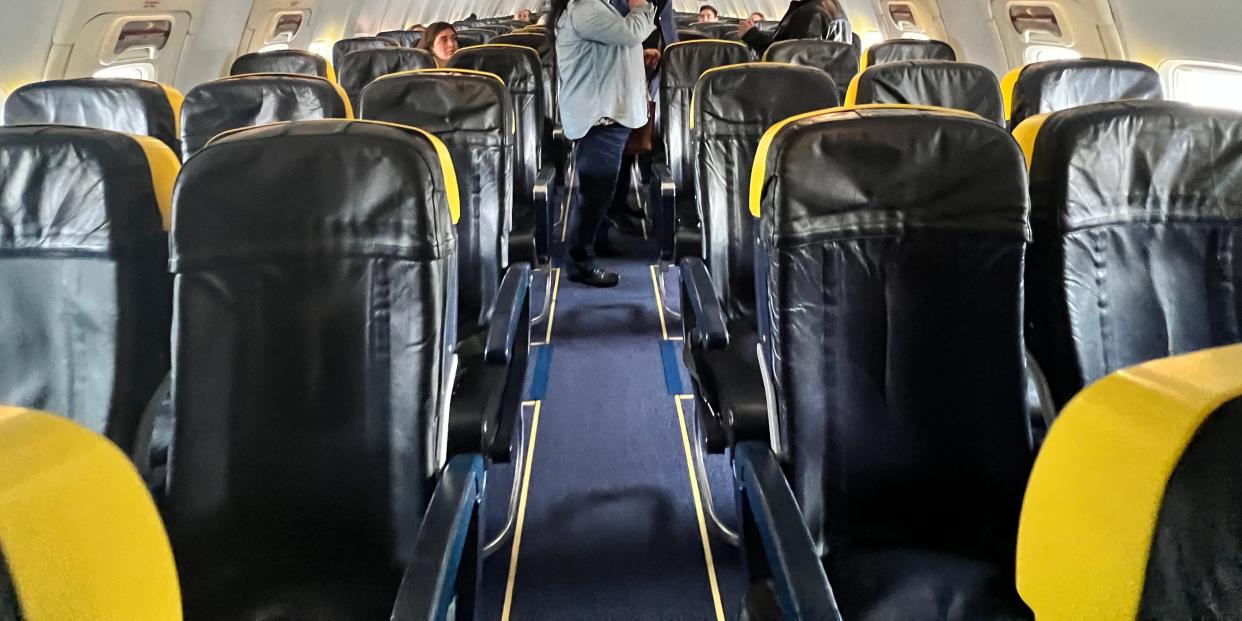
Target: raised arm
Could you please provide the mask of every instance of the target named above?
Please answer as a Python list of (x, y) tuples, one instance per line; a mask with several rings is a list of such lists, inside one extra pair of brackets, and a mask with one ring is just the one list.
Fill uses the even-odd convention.
[(655, 6), (648, 1), (632, 9), (628, 16), (623, 18), (601, 0), (578, 0), (579, 5), (570, 15), (572, 27), (583, 39), (611, 45), (624, 46), (638, 46), (654, 31)]

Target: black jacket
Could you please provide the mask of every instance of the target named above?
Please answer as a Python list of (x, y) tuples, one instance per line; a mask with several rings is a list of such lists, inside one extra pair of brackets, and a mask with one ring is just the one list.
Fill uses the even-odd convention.
[(761, 56), (773, 42), (795, 39), (818, 39), (848, 43), (852, 43), (852, 31), (849, 21), (833, 0), (794, 0), (779, 24), (771, 34), (752, 29), (743, 36), (743, 40)]

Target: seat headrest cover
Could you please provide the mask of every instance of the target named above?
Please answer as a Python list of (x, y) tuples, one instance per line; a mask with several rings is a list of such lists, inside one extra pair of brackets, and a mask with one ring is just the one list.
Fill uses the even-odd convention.
[(424, 50), (405, 48), (378, 48), (355, 51), (346, 54), (337, 70), (340, 83), (356, 105), (362, 90), (374, 80), (385, 75), (406, 71), (436, 67), (435, 57), (431, 53)]
[(536, 94), (541, 92), (542, 72), (538, 53), (525, 46), (492, 43), (464, 49), (453, 56), (449, 63), (449, 68), (472, 69), (497, 75), (506, 85), (512, 94)]
[(138, 256), (153, 245), (166, 243), (150, 160), (136, 137), (122, 133), (78, 127), (49, 125), (0, 128), (0, 217), (0, 252), (92, 254), (116, 257)]
[(203, 84), (188, 92), (183, 109), (184, 151), (187, 157), (202, 149), (215, 136), (230, 130), (279, 122), (350, 117), (349, 103), (342, 97), (339, 87), (323, 78), (305, 75), (283, 74), (255, 74), (226, 78)]
[(847, 43), (814, 39), (778, 41), (768, 48), (762, 60), (770, 62), (783, 62), (818, 68), (827, 72), (837, 84), (839, 89), (844, 89), (858, 72), (860, 59), (857, 50), (851, 45)]
[[(691, 123), (704, 135), (734, 132), (739, 125), (756, 126), (761, 133), (775, 120), (783, 119), (811, 110), (819, 110), (837, 107), (840, 103), (836, 84), (824, 71), (814, 68), (778, 63), (749, 63), (711, 69), (705, 72), (695, 87)], [(780, 97), (773, 97), (773, 93), (781, 93)]]
[(510, 100), (504, 82), (495, 74), (458, 69), (422, 70), (388, 75), (376, 80), (362, 92), (362, 109), (364, 118), (401, 123), (415, 113), (419, 120), (418, 127), (435, 134), (443, 132), (497, 132), (507, 140), (514, 128), (514, 120)]
[(391, 39), (395, 41), (401, 46), (407, 48), (413, 48), (419, 44), (423, 35), (422, 31), (398, 30), (381, 32), (376, 35), (378, 37)]
[(1153, 68), (1141, 63), (1126, 61), (1098, 59), (1074, 59), (1036, 63), (1014, 70), (1014, 77), (1005, 81), (1012, 84), (1005, 96), (1010, 97), (1009, 114), (1014, 126), (1029, 117), (1085, 105), (1125, 100), (1158, 100), (1164, 97), (1159, 75)]
[(953, 61), (957, 60), (956, 53), (948, 43), (942, 41), (930, 40), (925, 41), (919, 40), (900, 39), (881, 42), (874, 45), (864, 51), (862, 65), (864, 69), (885, 63), (906, 60), (940, 60)]
[(857, 84), (851, 87), (852, 100), (847, 96), (846, 105), (863, 104), (902, 104), (934, 106), (969, 111), (1004, 126), (1003, 100), (998, 80), (992, 70), (979, 65), (951, 61), (929, 60), (908, 60), (891, 62), (871, 67), (857, 77)]
[(232, 64), (229, 75), (233, 76), (260, 73), (298, 74), (329, 78), (328, 61), (317, 54), (300, 50), (276, 50), (274, 51), (249, 53), (239, 57)]
[(1054, 223), (1063, 229), (1111, 224), (1214, 220), (1235, 223), (1242, 219), (1242, 112), (1203, 108), (1177, 102), (1155, 101), (1130, 101), (1090, 105), (1048, 115), (1035, 139), (1031, 170), (1032, 221)]
[(504, 44), (521, 46), (530, 48), (535, 50), (540, 54), (541, 58), (550, 57), (554, 51), (554, 47), (551, 40), (546, 34), (529, 32), (516, 32), (511, 34), (496, 36), (489, 43), (496, 44)]
[(380, 256), (409, 260), (434, 260), (450, 256), (457, 249), (454, 227), (459, 198), (452, 161), (443, 145), (429, 133), (409, 127), (363, 121), (325, 120), (297, 122), (237, 130), (215, 139), (186, 164), (177, 185), (171, 242), (171, 263), (175, 271), (187, 271), (218, 263), (289, 257), (326, 256)]
[(750, 58), (750, 50), (745, 44), (714, 39), (705, 39), (675, 43), (666, 48), (663, 63), (661, 84), (663, 89), (691, 89), (704, 71), (711, 68), (748, 62)]
[(12, 93), (4, 104), (4, 125), (28, 125), (51, 124), (80, 126), (154, 137), (179, 153), (179, 135), (178, 118), (182, 95), (168, 87), (151, 81), (114, 78), (83, 78), (40, 82), (25, 85)]
[(871, 108), (841, 109), (796, 117), (769, 130), (757, 154), (752, 183), (762, 184), (752, 195), (752, 213), (761, 201), (764, 235), (773, 235), (778, 245), (796, 244), (844, 235), (882, 234), (919, 229), (946, 229), (986, 232), (1029, 239), (1026, 173), (1021, 150), (1003, 127), (972, 114), (950, 110), (876, 106)]
[(333, 45), (332, 58), (332, 62), (333, 66), (339, 68), (345, 56), (352, 52), (367, 49), (374, 49), (392, 47), (399, 47), (398, 43), (391, 39), (383, 37), (355, 37), (339, 40)]

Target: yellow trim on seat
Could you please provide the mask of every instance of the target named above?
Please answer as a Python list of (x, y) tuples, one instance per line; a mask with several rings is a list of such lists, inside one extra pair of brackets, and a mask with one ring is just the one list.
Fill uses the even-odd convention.
[(1036, 142), (1044, 124), (1050, 116), (1048, 113), (1027, 118), (1013, 130), (1013, 136), (1020, 146), (1025, 157), (1028, 173), (1032, 168)]
[(169, 102), (173, 112), (175, 133), (180, 137), (181, 127), (181, 112), (184, 101), (184, 95), (178, 90), (168, 84), (157, 83), (162, 89)]
[(327, 76), (322, 76), (324, 77), (334, 84), (338, 84), (338, 78), (333, 64), (330, 59), (324, 58), (326, 71)]
[(1001, 89), (1003, 98), (1005, 119), (1008, 121), (1012, 119), (1013, 107), (1015, 99), (1015, 91), (1017, 83), (1027, 66), (1023, 65), (1013, 69), (1004, 76), (1001, 82)]
[(864, 104), (866, 105), (845, 106), (808, 112), (790, 117), (770, 127), (764, 134), (760, 141), (753, 164), (749, 192), (749, 207), (751, 215), (756, 218), (761, 217), (761, 204), (764, 179), (766, 173), (768, 152), (777, 134), (787, 126), (803, 120), (826, 114), (863, 110), (898, 110), (921, 111), (987, 121), (983, 117), (972, 112), (934, 106), (899, 104)]
[(1229, 346), (1150, 362), (1111, 374), (1085, 389), (1069, 403), (1052, 428), (1036, 459), (1025, 494), (1017, 544), (1016, 582), (1020, 594), (1039, 619), (1134, 619), (1139, 611), (1150, 549), (1167, 482), (1195, 434), (1220, 406), (1242, 395), (1242, 346)]
[[(869, 46), (864, 49), (860, 59), (860, 73), (870, 67), (871, 59), (871, 52), (872, 48), (875, 44), (873, 46)], [(884, 43), (882, 41), (878, 43)]]
[(854, 75), (847, 89), (846, 95), (842, 106), (854, 106), (859, 105), (857, 101), (860, 82), (863, 73), (859, 73)]
[(153, 189), (161, 216), (163, 229), (168, 232), (171, 228), (172, 204), (175, 185), (181, 166), (181, 162), (178, 156), (165, 144), (161, 141), (152, 137), (137, 135), (130, 135), (141, 147), (147, 159), (151, 177)]
[(330, 82), (334, 88), (344, 105), (347, 120), (351, 120), (355, 119), (355, 112), (353, 109), (352, 103), (346, 91), (337, 82)]
[(690, 110), (689, 128), (694, 129), (696, 125), (695, 121), (697, 110), (699, 91), (699, 87), (704, 77), (711, 73), (735, 68), (767, 65), (790, 66), (790, 63), (769, 63), (765, 61), (753, 62), (737, 63), (709, 68), (700, 75), (692, 91)]
[(124, 454), (110, 442), (66, 419), (24, 409), (0, 407), (0, 541), (24, 619), (36, 621), (103, 619), (165, 621), (182, 619), (181, 598), (172, 550), (159, 515), (143, 481)]
[(722, 39), (717, 39), (707, 38), (709, 39), (704, 39), (681, 41), (670, 44), (665, 47), (665, 55), (667, 55), (668, 50), (681, 46), (706, 43), (723, 43), (737, 45), (749, 50), (749, 48), (746, 44), (741, 42)]

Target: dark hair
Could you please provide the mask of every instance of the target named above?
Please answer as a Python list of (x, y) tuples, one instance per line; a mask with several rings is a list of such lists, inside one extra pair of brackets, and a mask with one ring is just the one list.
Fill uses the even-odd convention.
[(433, 46), (436, 39), (440, 34), (446, 30), (450, 30), (456, 33), (456, 29), (453, 25), (446, 22), (434, 22), (425, 28), (423, 35), (418, 44), (418, 48), (429, 52), (433, 52)]
[(549, 15), (547, 26), (549, 39), (555, 40), (557, 25), (561, 17), (567, 9), (571, 0), (552, 0)]
[(715, 16), (719, 17), (719, 12), (714, 6), (705, 4), (699, 8), (699, 12), (706, 10), (710, 10)]

